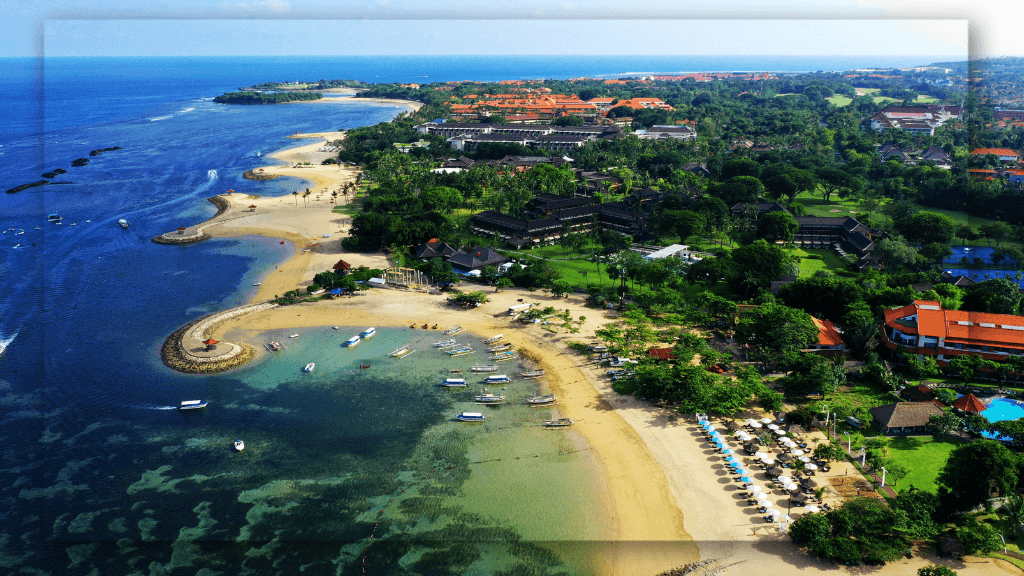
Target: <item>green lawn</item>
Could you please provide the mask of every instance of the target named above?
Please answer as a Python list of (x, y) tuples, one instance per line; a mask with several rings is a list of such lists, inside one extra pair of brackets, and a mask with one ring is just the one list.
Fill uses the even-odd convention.
[(864, 210), (858, 206), (858, 201), (854, 199), (843, 200), (836, 194), (831, 195), (830, 199), (827, 203), (820, 193), (803, 192), (795, 197), (795, 201), (803, 205), (806, 210), (808, 216), (830, 217), (847, 216), (855, 216), (856, 212), (861, 212)]
[(853, 99), (846, 96), (838, 95), (838, 94), (825, 99), (830, 102), (837, 107), (841, 107), (849, 105)]
[(911, 486), (934, 493), (938, 490), (935, 481), (953, 448), (957, 447), (959, 443), (951, 441), (936, 441), (931, 437), (898, 437), (891, 440), (889, 449), (894, 459), (903, 464), (909, 471), (908, 475), (893, 487), (899, 492), (908, 490)]
[[(803, 258), (798, 264), (800, 268), (800, 277), (809, 277), (819, 270), (825, 269), (835, 271), (833, 270), (847, 269), (848, 267), (833, 250), (827, 249), (797, 248), (790, 248), (785, 251), (792, 256), (797, 256)], [(810, 255), (815, 255), (820, 256), (820, 259), (806, 257)]]

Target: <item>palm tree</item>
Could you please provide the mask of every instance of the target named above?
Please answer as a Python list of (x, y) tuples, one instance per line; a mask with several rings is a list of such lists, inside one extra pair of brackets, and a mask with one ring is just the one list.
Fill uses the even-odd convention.
[(297, 207), (297, 203), (298, 191), (293, 191), (293, 193), (292, 193), (295, 198), (295, 201)]

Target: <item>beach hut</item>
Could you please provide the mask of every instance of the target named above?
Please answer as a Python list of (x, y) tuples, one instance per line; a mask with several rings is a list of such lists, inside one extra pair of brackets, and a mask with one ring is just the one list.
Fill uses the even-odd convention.
[(968, 392), (968, 394), (959, 398), (953, 402), (952, 406), (962, 411), (970, 413), (982, 413), (987, 407), (973, 394)]
[(344, 260), (340, 260), (331, 268), (334, 270), (343, 272), (349, 270), (352, 266)]
[(219, 343), (218, 341), (212, 338), (209, 339), (203, 342), (206, 346), (206, 351), (212, 350), (215, 346), (215, 345)]
[(180, 226), (179, 228), (178, 226), (177, 232), (180, 234), (184, 234), (185, 230), (186, 232), (186, 227), (182, 226)]

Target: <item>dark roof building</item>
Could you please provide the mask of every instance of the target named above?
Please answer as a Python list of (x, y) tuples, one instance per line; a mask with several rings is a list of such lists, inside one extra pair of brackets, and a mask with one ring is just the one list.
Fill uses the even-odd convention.
[(926, 433), (929, 419), (931, 415), (940, 415), (944, 412), (938, 402), (930, 401), (928, 402), (901, 402), (877, 407), (870, 410), (876, 425), (884, 434), (917, 434)]
[(422, 244), (414, 249), (414, 256), (421, 259), (427, 259), (440, 257), (444, 258), (453, 254), (458, 251), (453, 247), (444, 242), (438, 241), (433, 241)]
[(478, 247), (463, 251), (458, 251), (451, 255), (448, 260), (452, 265), (454, 269), (459, 269), (463, 271), (478, 270), (486, 266), (496, 266), (508, 261), (510, 259), (487, 247)]

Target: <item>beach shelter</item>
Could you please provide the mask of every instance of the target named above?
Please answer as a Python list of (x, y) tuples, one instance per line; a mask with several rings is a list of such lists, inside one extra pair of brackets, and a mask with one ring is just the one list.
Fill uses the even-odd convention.
[(754, 494), (761, 492), (762, 492), (762, 488), (759, 486), (752, 484), (750, 484), (746, 486), (747, 490)]
[(179, 234), (184, 234), (185, 230), (186, 232), (186, 227), (182, 226), (180, 226), (177, 230)]
[(758, 500), (757, 505), (762, 508), (766, 508), (771, 505), (771, 502), (765, 499), (762, 499)]
[(968, 394), (959, 398), (953, 402), (952, 406), (965, 412), (974, 413), (979, 413), (984, 411), (987, 407), (973, 394), (968, 392)]
[(212, 349), (215, 345), (219, 343), (218, 341), (212, 338), (209, 339), (203, 342), (206, 346), (207, 351), (208, 350)]
[(752, 481), (751, 478), (747, 477), (748, 476), (744, 476), (740, 478), (740, 480), (741, 482), (748, 483)]

